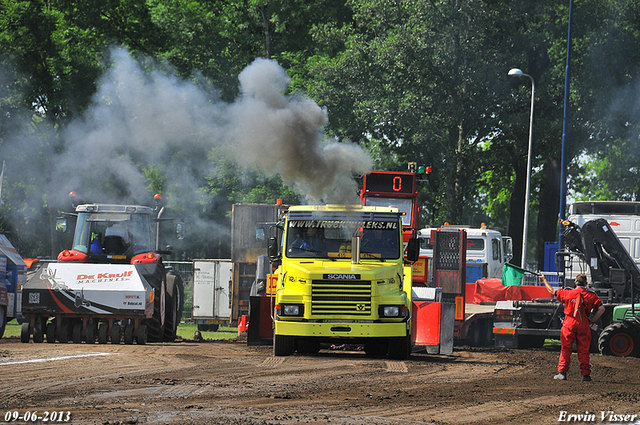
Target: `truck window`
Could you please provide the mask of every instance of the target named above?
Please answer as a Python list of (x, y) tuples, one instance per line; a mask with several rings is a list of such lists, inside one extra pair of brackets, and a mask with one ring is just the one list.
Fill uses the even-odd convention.
[(500, 240), (495, 238), (493, 238), (491, 242), (492, 242), (492, 256), (493, 260), (501, 261), (502, 257)]
[(467, 241), (467, 251), (483, 251), (485, 248), (485, 243), (483, 239), (477, 238), (468, 238)]
[(402, 217), (402, 226), (410, 226), (412, 218), (412, 206), (413, 206), (411, 198), (395, 198), (373, 197), (366, 197), (364, 204), (366, 206), (373, 206), (390, 207), (397, 208), (401, 212), (405, 214)]
[(361, 236), (361, 259), (400, 259), (401, 251), (399, 222), (358, 222), (334, 220), (291, 220), (287, 229), (285, 253), (288, 258), (351, 258), (351, 244), (353, 236)]

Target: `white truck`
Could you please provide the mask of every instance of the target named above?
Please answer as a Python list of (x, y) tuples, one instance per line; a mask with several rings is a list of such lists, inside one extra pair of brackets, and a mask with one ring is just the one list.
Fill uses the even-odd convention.
[(200, 331), (217, 331), (220, 326), (229, 326), (231, 317), (231, 304), (230, 299), (233, 271), (233, 262), (229, 259), (200, 259), (193, 262), (194, 275), (192, 318)]
[[(478, 228), (463, 226), (454, 226), (450, 225), (445, 227), (449, 228), (464, 229), (467, 234), (467, 282), (474, 282), (479, 279), (484, 277), (489, 278), (501, 278), (504, 263), (509, 261), (513, 257), (512, 238), (508, 236), (503, 236), (499, 230), (488, 228), (484, 225)], [(433, 228), (426, 228), (419, 231), (420, 249), (420, 257), (426, 257), (431, 258), (433, 254), (433, 247), (431, 243), (431, 231), (437, 229)]]

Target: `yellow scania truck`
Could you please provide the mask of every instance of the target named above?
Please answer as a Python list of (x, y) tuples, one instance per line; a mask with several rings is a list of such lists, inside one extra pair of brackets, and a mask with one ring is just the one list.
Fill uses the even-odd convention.
[(412, 278), (410, 262), (417, 260), (419, 252), (417, 239), (410, 239), (405, 257), (403, 253), (402, 214), (397, 208), (360, 206), (327, 205), (323, 206), (291, 206), (278, 225), (283, 234), (270, 238), (269, 257), (278, 266), (272, 279), (275, 283), (274, 330), (273, 350), (275, 356), (287, 356), (295, 353), (316, 353), (324, 343), (353, 344), (364, 345), (366, 354), (376, 356), (388, 355), (392, 359), (405, 359), (411, 354), (411, 292)]

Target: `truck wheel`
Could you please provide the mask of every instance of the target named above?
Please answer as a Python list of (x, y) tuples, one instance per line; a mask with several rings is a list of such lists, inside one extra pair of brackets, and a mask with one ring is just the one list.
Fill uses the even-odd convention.
[(21, 326), (21, 342), (24, 343), (28, 343), (30, 340), (30, 323), (28, 322), (23, 322)]
[(46, 339), (48, 343), (55, 343), (56, 339), (56, 334), (55, 336), (56, 330), (56, 322), (57, 321), (53, 320), (47, 324), (46, 331)]
[(42, 318), (37, 318), (35, 324), (33, 328), (33, 339), (34, 343), (42, 343), (44, 340), (44, 331), (43, 327)]
[(7, 319), (6, 314), (7, 310), (7, 306), (0, 306), (0, 337), (1, 339), (3, 335), (6, 327)]
[(397, 337), (389, 338), (389, 343), (388, 358), (396, 360), (405, 360), (409, 358), (411, 353), (411, 339), (410, 335), (403, 337)]
[(141, 323), (138, 328), (137, 343), (139, 345), (145, 345), (147, 342), (147, 326), (145, 323)]
[(318, 340), (312, 339), (297, 339), (297, 349), (298, 353), (305, 354), (317, 354), (320, 349), (320, 344)]
[(108, 326), (109, 326), (107, 322), (101, 322), (98, 328), (98, 343), (101, 344), (106, 344), (108, 341)]
[(372, 340), (365, 343), (364, 350), (367, 356), (372, 357), (382, 357), (388, 355), (388, 342), (384, 339), (372, 338)]
[(72, 339), (73, 343), (78, 344), (82, 343), (82, 326), (83, 326), (82, 322), (75, 322), (73, 326), (72, 337)]
[(134, 328), (135, 330), (134, 324), (130, 323), (125, 326), (124, 335), (124, 343), (127, 345), (132, 345), (134, 341)]
[(289, 356), (294, 354), (295, 348), (295, 338), (291, 336), (279, 335), (275, 335), (274, 338), (273, 348), (273, 352), (274, 356)]
[(619, 356), (623, 357), (630, 356), (637, 356), (640, 349), (640, 341), (637, 332), (628, 324), (624, 322), (614, 322), (605, 328), (600, 335), (598, 342), (598, 348), (602, 354)]
[(85, 340), (87, 344), (95, 344), (98, 334), (98, 324), (95, 320), (90, 320), (87, 324), (85, 339)]
[(119, 324), (113, 324), (111, 332), (111, 343), (119, 345), (121, 342), (121, 325)]

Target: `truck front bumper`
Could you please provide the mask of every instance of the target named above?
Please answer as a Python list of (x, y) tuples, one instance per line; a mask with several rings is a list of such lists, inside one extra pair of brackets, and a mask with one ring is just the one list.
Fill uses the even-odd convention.
[(356, 338), (395, 337), (405, 337), (408, 333), (408, 327), (406, 322), (382, 323), (329, 323), (309, 322), (275, 321), (275, 334), (279, 335), (296, 336), (338, 338)]

